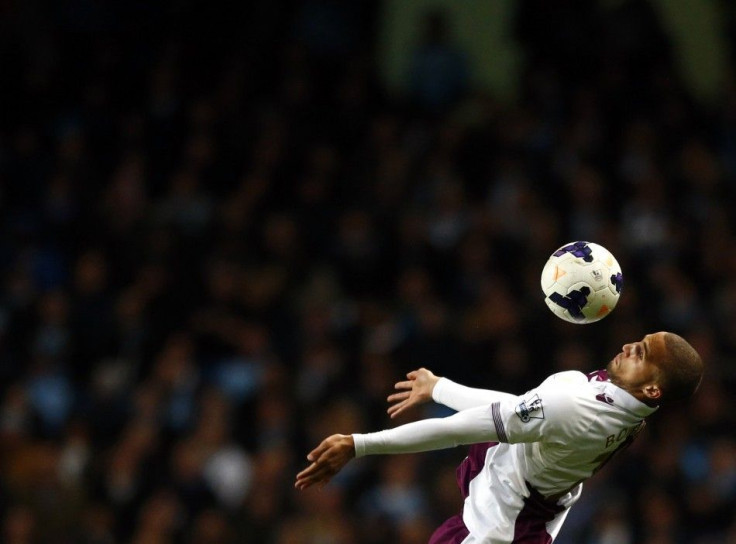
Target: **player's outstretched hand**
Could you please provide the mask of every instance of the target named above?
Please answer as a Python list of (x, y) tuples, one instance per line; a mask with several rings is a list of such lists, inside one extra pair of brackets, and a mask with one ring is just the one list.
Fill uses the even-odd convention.
[(315, 485), (324, 485), (346, 465), (355, 455), (355, 449), (353, 437), (349, 435), (334, 434), (330, 436), (321, 442), (319, 446), (307, 455), (307, 460), (312, 463), (296, 476), (295, 488), (302, 490)]
[(395, 389), (401, 391), (388, 396), (387, 401), (392, 404), (388, 408), (387, 412), (391, 418), (394, 418), (410, 407), (428, 402), (432, 400), (432, 391), (439, 378), (433, 374), (429, 369), (422, 368), (412, 371), (407, 374), (408, 381), (400, 381), (395, 384)]

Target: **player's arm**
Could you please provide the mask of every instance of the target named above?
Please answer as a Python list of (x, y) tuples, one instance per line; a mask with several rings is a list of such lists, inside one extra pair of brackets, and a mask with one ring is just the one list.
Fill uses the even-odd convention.
[(461, 411), (449, 417), (423, 420), (406, 424), (395, 428), (367, 434), (333, 435), (327, 438), (306, 457), (312, 463), (297, 475), (295, 486), (299, 489), (304, 489), (316, 484), (325, 484), (336, 474), (354, 457), (383, 454), (413, 453), (448, 448), (463, 444), (468, 444), (499, 440), (490, 407), (484, 406)]
[(454, 382), (446, 378), (435, 376), (429, 369), (421, 368), (407, 374), (408, 380), (396, 383), (395, 388), (400, 391), (391, 395), (387, 399), (391, 404), (386, 412), (393, 418), (413, 406), (425, 403), (432, 400), (458, 411), (491, 404), (509, 398), (514, 398), (514, 395), (497, 391), (467, 387)]

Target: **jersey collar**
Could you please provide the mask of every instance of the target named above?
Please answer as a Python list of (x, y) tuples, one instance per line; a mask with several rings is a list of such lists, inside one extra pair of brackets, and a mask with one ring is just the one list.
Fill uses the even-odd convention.
[(659, 408), (650, 406), (640, 401), (628, 392), (612, 383), (610, 381), (607, 370), (604, 369), (588, 373), (588, 380), (591, 382), (605, 382), (605, 394), (609, 396), (613, 401), (613, 403), (640, 417), (646, 417), (655, 412)]
[(606, 393), (613, 399), (615, 404), (640, 417), (646, 417), (655, 412), (658, 408), (658, 406), (650, 406), (642, 402), (625, 390), (608, 381), (606, 384)]

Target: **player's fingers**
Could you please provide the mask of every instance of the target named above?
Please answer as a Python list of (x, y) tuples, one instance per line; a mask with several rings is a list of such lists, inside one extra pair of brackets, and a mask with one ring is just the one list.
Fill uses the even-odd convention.
[(323, 478), (331, 469), (329, 465), (323, 462), (317, 461), (314, 462), (297, 474), (297, 482), (308, 482), (315, 483)]
[(298, 475), (294, 486), (298, 489), (305, 489), (313, 485), (321, 482), (323, 478), (320, 472), (315, 472), (313, 471), (305, 472), (304, 471)]
[(407, 373), (407, 377), (409, 380), (413, 380), (416, 379), (417, 375), (417, 370), (414, 370)]
[(330, 473), (330, 467), (323, 464), (313, 463), (297, 475), (297, 481), (308, 482), (314, 483), (321, 480)]
[(395, 393), (388, 396), (387, 399), (388, 402), (396, 402), (401, 401), (406, 399), (410, 396), (410, 392), (402, 392), (398, 393)]
[(400, 390), (409, 390), (412, 388), (413, 382), (411, 381), (400, 381), (395, 384), (395, 389)]
[(317, 469), (316, 463), (312, 463), (304, 469), (298, 473), (296, 477), (297, 481), (302, 481), (312, 476)]
[(330, 445), (329, 438), (321, 442), (319, 446), (314, 449), (306, 456), (309, 461), (318, 461), (325, 451), (329, 449)]
[(407, 406), (407, 401), (403, 401), (403, 402), (390, 406), (388, 410), (388, 414), (391, 418), (395, 418), (399, 414), (405, 410)]
[(337, 468), (330, 463), (317, 461), (311, 464), (297, 475), (295, 486), (299, 489), (304, 489), (316, 484), (326, 484), (337, 472)]
[(316, 483), (313, 473), (306, 469), (297, 475), (295, 482), (295, 487), (298, 489), (305, 489)]

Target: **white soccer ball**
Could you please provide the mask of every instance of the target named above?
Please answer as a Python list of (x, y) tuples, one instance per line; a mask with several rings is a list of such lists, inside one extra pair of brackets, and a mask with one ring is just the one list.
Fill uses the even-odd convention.
[(566, 321), (577, 324), (586, 324), (596, 322), (610, 313), (618, 303), (623, 286), (623, 278), (621, 268), (612, 253), (600, 245), (584, 241), (575, 241), (561, 246), (551, 255), (543, 269), (541, 277), (541, 285), (546, 304), (555, 315)]

